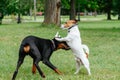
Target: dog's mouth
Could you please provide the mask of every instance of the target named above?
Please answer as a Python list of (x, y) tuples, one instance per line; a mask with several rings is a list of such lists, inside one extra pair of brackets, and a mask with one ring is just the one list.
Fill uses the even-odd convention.
[(68, 29), (68, 27), (65, 27), (62, 23), (61, 28), (64, 29)]

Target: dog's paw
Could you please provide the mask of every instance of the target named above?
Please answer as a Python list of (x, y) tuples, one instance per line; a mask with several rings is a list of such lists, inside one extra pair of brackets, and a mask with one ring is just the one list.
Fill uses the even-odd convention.
[(89, 76), (91, 76), (91, 73), (88, 73)]
[(46, 75), (42, 74), (42, 78), (45, 78), (45, 76)]
[(74, 74), (76, 74), (74, 75), (78, 74), (78, 72), (77, 70)]
[(58, 78), (58, 80), (62, 80), (62, 78)]
[(58, 41), (61, 41), (61, 38), (58, 37), (54, 38)]

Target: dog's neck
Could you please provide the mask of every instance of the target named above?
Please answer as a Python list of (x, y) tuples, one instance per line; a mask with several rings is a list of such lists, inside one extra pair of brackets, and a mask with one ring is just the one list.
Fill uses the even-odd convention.
[(70, 32), (70, 28), (71, 29), (77, 25), (78, 24), (76, 24), (72, 25), (72, 26), (68, 28), (68, 32)]
[(56, 50), (56, 46), (54, 40), (51, 40), (53, 47), (52, 47), (54, 51)]

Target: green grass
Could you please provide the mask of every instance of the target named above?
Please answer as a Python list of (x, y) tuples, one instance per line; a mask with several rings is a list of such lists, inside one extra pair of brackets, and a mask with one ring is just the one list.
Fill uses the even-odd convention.
[[(89, 15), (85, 16), (80, 16), (80, 20), (83, 21), (102, 21), (107, 19), (107, 16), (104, 14), (100, 15), (95, 16), (97, 17), (93, 16), (87, 16)], [(44, 16), (38, 16), (37, 15), (36, 20), (34, 20), (34, 16), (29, 17), (31, 16), (21, 16), (21, 21), (24, 22), (43, 22), (44, 20)], [(3, 25), (4, 24), (8, 23), (7, 24), (9, 23), (10, 25), (12, 21), (12, 25), (13, 23), (17, 23), (17, 18), (18, 16), (17, 15), (13, 16), (14, 15), (8, 15), (10, 16), (5, 16), (3, 20), (2, 21)], [(65, 22), (65, 21), (69, 20), (69, 16), (68, 15), (64, 16), (66, 15), (62, 16), (61, 17), (61, 22)], [(113, 16), (111, 15), (112, 20), (117, 20), (118, 18), (118, 16)], [(78, 17), (79, 16), (76, 16), (76, 20)]]
[[(31, 70), (32, 64), (32, 60), (28, 55), (26, 58), (23, 65), (22, 65), (16, 78), (16, 80), (59, 80), (60, 77), (63, 80), (120, 80), (120, 33), (120, 22), (118, 21), (100, 21), (92, 22), (94, 21), (89, 21), (87, 22), (80, 22), (79, 24), (79, 28), (81, 32), (82, 41), (89, 46), (90, 50), (90, 56), (89, 56), (91, 71), (92, 75), (90, 76), (87, 75), (87, 72), (85, 68), (83, 67), (81, 67), (80, 73), (76, 75), (72, 74), (75, 72), (75, 64), (74, 57), (71, 51), (57, 50), (59, 51), (54, 52), (52, 56), (51, 57), (51, 62), (59, 68), (64, 74), (65, 75), (58, 75), (53, 71), (49, 68), (40, 62), (39, 64), (41, 67), (46, 76), (46, 79), (43, 79), (39, 76), (38, 71), (36, 75), (32, 75)], [(20, 24), (6, 24), (0, 25), (0, 80), (10, 80), (12, 76), (15, 69), (18, 57), (18, 52), (21, 41), (24, 37), (29, 35), (33, 35), (44, 38), (51, 39), (52, 39), (57, 31), (59, 31), (61, 35), (61, 36), (65, 36), (67, 32), (60, 29), (51, 25), (47, 27), (43, 26), (42, 27), (40, 23), (24, 23)]]

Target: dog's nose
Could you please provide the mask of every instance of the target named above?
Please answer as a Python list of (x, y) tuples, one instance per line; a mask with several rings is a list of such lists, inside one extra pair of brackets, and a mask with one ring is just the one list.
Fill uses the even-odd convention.
[(64, 25), (62, 23), (61, 28), (64, 29)]
[(63, 29), (67, 29), (69, 28), (65, 27), (62, 23), (61, 28)]

